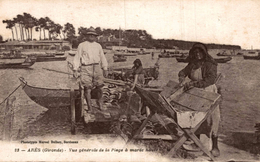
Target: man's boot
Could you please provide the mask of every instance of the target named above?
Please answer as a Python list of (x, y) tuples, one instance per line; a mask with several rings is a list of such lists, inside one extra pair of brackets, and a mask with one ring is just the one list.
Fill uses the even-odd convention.
[(212, 148), (211, 152), (214, 157), (216, 157), (220, 156), (220, 151), (218, 147), (218, 136), (212, 135)]

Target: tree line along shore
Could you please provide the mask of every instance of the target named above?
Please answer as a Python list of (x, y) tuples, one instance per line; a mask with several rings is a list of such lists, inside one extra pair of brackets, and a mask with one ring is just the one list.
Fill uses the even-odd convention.
[[(84, 33), (86, 33), (88, 27), (79, 27), (76, 35), (76, 30), (72, 23), (68, 22), (62, 26), (61, 24), (54, 22), (51, 18), (47, 17), (43, 17), (37, 18), (33, 16), (29, 13), (24, 12), (23, 14), (19, 14), (15, 17), (11, 19), (7, 19), (2, 21), (2, 23), (6, 24), (6, 28), (12, 32), (12, 39), (4, 39), (0, 34), (0, 41), (3, 42), (15, 40), (25, 41), (36, 40), (32, 35), (38, 33), (39, 37), (39, 40), (67, 40), (72, 44), (72, 48), (77, 48), (78, 44), (85, 41)], [(119, 45), (136, 48), (141, 48), (172, 49), (176, 49), (176, 48), (185, 50), (190, 49), (195, 42), (191, 41), (187, 41), (171, 39), (155, 39), (145, 30), (128, 29), (124, 30), (120, 29), (108, 29), (97, 27), (95, 29), (99, 35), (97, 40), (103, 47)], [(237, 45), (228, 45), (222, 44), (206, 43), (209, 49), (227, 49), (240, 50), (241, 47)]]

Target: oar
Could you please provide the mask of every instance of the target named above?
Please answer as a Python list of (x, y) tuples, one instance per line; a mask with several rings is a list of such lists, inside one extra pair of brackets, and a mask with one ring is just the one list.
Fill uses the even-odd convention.
[[(125, 84), (125, 82), (117, 80), (110, 79), (106, 78), (104, 78), (104, 82), (118, 85), (124, 86)], [(42, 69), (55, 72), (64, 74), (73, 75), (73, 74), (65, 72), (52, 69), (44, 68), (42, 68)]]
[(55, 70), (54, 69), (42, 68), (42, 69), (50, 71), (54, 71), (54, 72), (66, 74), (70, 75), (74, 75), (73, 74), (66, 72)]

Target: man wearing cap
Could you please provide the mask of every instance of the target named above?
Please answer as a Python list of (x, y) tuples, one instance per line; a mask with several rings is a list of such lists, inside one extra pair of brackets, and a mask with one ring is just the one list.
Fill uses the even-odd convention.
[(107, 71), (108, 63), (104, 55), (103, 49), (102, 48), (100, 44), (96, 42), (96, 36), (99, 36), (98, 35), (93, 27), (92, 29), (92, 27), (88, 29), (86, 33), (82, 33), (86, 36), (86, 41), (79, 44), (76, 55), (75, 54), (74, 61), (74, 67), (73, 71), (74, 73), (74, 77), (78, 78), (80, 75), (81, 84), (84, 88), (84, 93), (87, 103), (89, 110), (92, 110), (91, 97), (91, 91), (95, 86), (95, 89), (97, 89), (99, 93), (97, 101), (98, 105), (101, 110), (105, 110), (107, 108), (103, 106), (102, 94), (103, 78), (104, 77), (102, 76), (107, 77)]

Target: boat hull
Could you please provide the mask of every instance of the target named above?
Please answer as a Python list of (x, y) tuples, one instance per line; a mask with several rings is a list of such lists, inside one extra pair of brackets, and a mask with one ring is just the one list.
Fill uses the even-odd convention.
[(24, 57), (20, 58), (11, 58), (5, 59), (1, 58), (0, 60), (0, 64), (18, 64), (22, 63), (27, 59)]
[[(158, 79), (159, 75), (159, 67), (158, 67), (154, 66), (156, 67), (144, 68), (143, 69), (145, 74), (145, 78), (149, 78), (151, 77), (155, 79)], [(117, 71), (117, 73), (115, 74), (120, 75), (120, 78), (125, 78), (126, 81), (128, 77), (128, 79), (129, 79), (133, 72), (133, 69), (129, 68), (131, 69), (127, 68), (122, 68), (116, 69), (117, 68), (113, 69), (113, 71)], [(112, 77), (111, 79), (116, 79)], [(122, 74), (123, 72), (124, 74), (124, 75)]]
[(0, 69), (13, 68), (28, 68), (32, 66), (35, 62), (24, 62), (26, 63), (16, 64), (9, 64), (1, 65), (0, 63)]
[(114, 53), (114, 56), (123, 56), (121, 55), (126, 56), (137, 56), (139, 54), (135, 53)]
[(215, 61), (218, 63), (225, 63), (232, 60), (232, 57), (228, 57), (226, 58), (215, 58)]
[(168, 56), (158, 55), (159, 58), (171, 58), (173, 56)]
[[(229, 57), (225, 58), (214, 58), (214, 60), (218, 63), (226, 63), (231, 60), (232, 60), (232, 57)], [(187, 62), (189, 61), (185, 58), (176, 58), (177, 62), (189, 63)]]
[(245, 59), (249, 59), (260, 60), (260, 56), (249, 56), (243, 55), (244, 60)]
[(75, 53), (69, 52), (70, 57), (71, 56), (75, 56), (76, 55), (76, 51)]
[(42, 62), (57, 61), (62, 61), (66, 60), (67, 57), (43, 57), (39, 56), (41, 57), (37, 57), (36, 62)]
[(188, 63), (187, 58), (180, 58), (176, 57), (177, 62), (181, 62)]
[(114, 59), (114, 62), (124, 62), (128, 59)]
[(24, 59), (24, 60), (23, 62), (15, 63), (0, 63), (0, 69), (15, 68), (27, 68), (31, 66), (36, 62), (36, 58), (27, 58), (29, 59)]
[[(54, 109), (60, 107), (66, 107), (70, 106), (70, 89), (52, 89), (36, 87), (31, 86), (26, 83), (22, 81), (24, 93), (25, 92), (29, 98), (38, 104), (46, 108), (50, 109)], [(76, 95), (79, 96), (79, 90), (76, 90)]]

